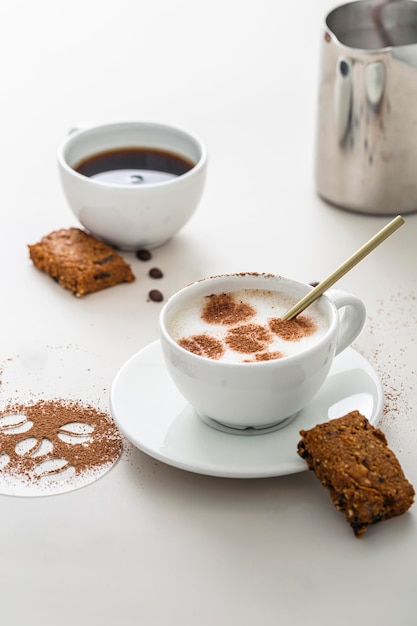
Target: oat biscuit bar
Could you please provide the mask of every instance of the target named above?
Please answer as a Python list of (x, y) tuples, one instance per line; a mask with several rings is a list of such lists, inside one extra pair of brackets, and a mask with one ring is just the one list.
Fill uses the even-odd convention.
[(69, 290), (78, 297), (126, 282), (132, 282), (135, 278), (130, 267), (114, 249), (78, 228), (69, 228), (52, 232), (41, 239), (38, 243), (28, 246), (30, 257), (36, 267), (53, 278), (63, 287)]
[(385, 436), (381, 430), (372, 426), (366, 418), (357, 411), (353, 411), (344, 416), (316, 426), (309, 430), (300, 430), (301, 439), (298, 445), (298, 454), (306, 461), (308, 466), (329, 492), (334, 506), (343, 513), (357, 537), (363, 535), (371, 524), (402, 514), (407, 511), (413, 502), (415, 493), (413, 486), (407, 481), (396, 455), (389, 449)]

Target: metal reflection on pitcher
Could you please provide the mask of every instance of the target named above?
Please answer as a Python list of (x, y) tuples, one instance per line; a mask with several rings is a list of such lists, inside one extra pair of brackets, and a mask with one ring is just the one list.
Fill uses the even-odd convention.
[(417, 3), (409, 0), (359, 0), (336, 8), (327, 15), (322, 44), (318, 112), (315, 174), (317, 193), (331, 204), (357, 212), (378, 215), (417, 212)]

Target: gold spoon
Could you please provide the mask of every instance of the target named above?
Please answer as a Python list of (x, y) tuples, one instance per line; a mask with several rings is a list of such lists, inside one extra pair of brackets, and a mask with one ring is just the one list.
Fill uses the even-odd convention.
[(282, 319), (287, 320), (291, 320), (309, 306), (320, 296), (381, 243), (405, 222), (402, 216), (398, 215), (359, 249), (331, 274), (321, 282), (311, 291), (283, 315)]

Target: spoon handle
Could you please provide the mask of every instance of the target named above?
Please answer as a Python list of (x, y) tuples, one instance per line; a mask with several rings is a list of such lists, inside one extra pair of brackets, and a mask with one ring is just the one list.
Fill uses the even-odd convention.
[(291, 320), (314, 302), (320, 296), (366, 256), (404, 223), (402, 216), (398, 215), (359, 249), (331, 274), (319, 284), (303, 298), (285, 313), (281, 318), (285, 320)]

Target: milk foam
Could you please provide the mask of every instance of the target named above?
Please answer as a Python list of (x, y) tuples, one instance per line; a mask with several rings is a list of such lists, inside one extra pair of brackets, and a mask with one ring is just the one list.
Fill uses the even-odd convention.
[[(256, 324), (269, 328), (268, 320), (272, 318), (279, 318), (299, 300), (284, 293), (270, 290), (244, 289), (227, 293), (237, 302), (248, 304), (254, 309), (255, 313), (250, 319), (232, 324), (214, 324), (205, 322), (201, 317), (208, 300), (204, 296), (193, 301), (176, 314), (169, 324), (167, 330), (175, 342), (197, 335), (207, 335), (222, 342), (226, 352), (217, 360), (232, 363), (240, 363), (253, 360), (254, 354), (238, 352), (229, 348), (225, 343), (225, 339), (229, 331), (239, 326), (247, 324)], [(316, 328), (312, 334), (295, 341), (288, 341), (271, 332), (272, 340), (262, 352), (270, 353), (279, 352), (284, 356), (289, 356), (302, 352), (319, 341), (327, 331), (329, 326), (327, 319), (313, 306), (311, 306), (302, 314), (315, 321)]]

